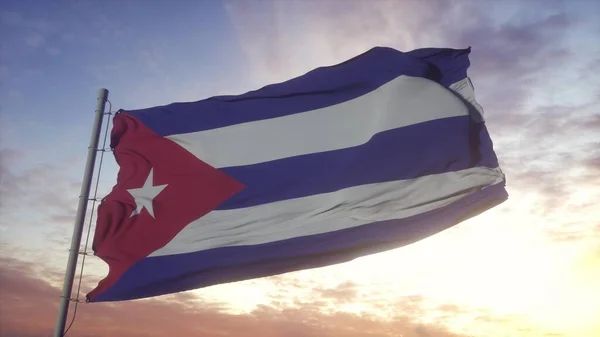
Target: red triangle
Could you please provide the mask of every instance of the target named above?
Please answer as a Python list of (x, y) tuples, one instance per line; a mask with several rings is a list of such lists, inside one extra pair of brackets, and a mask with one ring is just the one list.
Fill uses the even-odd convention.
[[(118, 143), (114, 149), (116, 159), (120, 167), (116, 185), (99, 207), (97, 224), (93, 244), (94, 252), (109, 264), (110, 270), (109, 275), (94, 292), (98, 292), (111, 285), (132, 265), (168, 243), (175, 235), (191, 222), (205, 215), (229, 198), (243, 189), (244, 185), (227, 175), (204, 162), (174, 142), (156, 134), (132, 116), (124, 113), (115, 116), (112, 137), (113, 144)], [(152, 167), (154, 176), (153, 185), (168, 185), (153, 199), (154, 219), (144, 208), (138, 215), (130, 216), (136, 206), (133, 198), (126, 189), (142, 187)]]

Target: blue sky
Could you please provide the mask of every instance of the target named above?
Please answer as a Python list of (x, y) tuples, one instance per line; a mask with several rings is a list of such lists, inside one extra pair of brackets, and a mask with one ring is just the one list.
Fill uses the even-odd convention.
[[(600, 331), (595, 315), (600, 309), (600, 225), (598, 212), (600, 176), (600, 2), (591, 0), (505, 1), (484, 0), (312, 1), (277, 0), (199, 1), (182, 0), (74, 1), (4, 1), (0, 3), (0, 267), (0, 296), (14, 296), (42, 323), (30, 333), (41, 337), (52, 325), (70, 237), (98, 88), (108, 88), (113, 109), (135, 109), (174, 102), (198, 100), (217, 94), (237, 94), (297, 76), (316, 67), (341, 62), (377, 45), (406, 50), (424, 47), (472, 48), (470, 73), (478, 102), (482, 105), (500, 163), (507, 176), (510, 199), (500, 207), (421, 243), (336, 266), (224, 286), (153, 300), (146, 306), (130, 302), (116, 307), (91, 306), (81, 309), (83, 323), (90, 331), (101, 331), (95, 316), (110, 321), (120, 336), (147, 336), (128, 320), (119, 319), (125, 313), (140, 312), (138, 319), (165, 317), (175, 323), (148, 323), (153, 332), (166, 333), (180, 328), (181, 336), (197, 333), (191, 322), (203, 322), (207, 336), (244, 331), (260, 331), (263, 336), (354, 336), (341, 327), (352, 326), (356, 331), (401, 332), (408, 336), (423, 336), (426, 332), (438, 336), (548, 336), (582, 336)], [(100, 197), (112, 188), (118, 170), (110, 153), (105, 159), (100, 187)], [(17, 332), (26, 328), (17, 309), (0, 316), (0, 325)], [(86, 271), (89, 288), (105, 273), (104, 264), (92, 258)], [(315, 320), (332, 331), (303, 325), (303, 320)], [(177, 301), (201, 303), (192, 309), (178, 305)]]
[[(11, 149), (17, 168), (11, 164), (14, 171), (33, 169), (42, 164), (59, 168), (57, 174), (75, 184), (81, 176), (92, 122), (97, 90), (102, 87), (110, 89), (109, 98), (115, 110), (121, 108), (139, 108), (181, 100), (199, 99), (222, 92), (226, 89), (239, 89), (246, 81), (244, 60), (223, 6), (215, 1), (200, 2), (184, 1), (169, 3), (159, 1), (103, 2), (39, 2), (7, 1), (2, 4), (2, 30), (7, 33), (3, 39), (0, 95), (2, 118), (2, 147)], [(31, 237), (39, 236), (38, 226), (26, 226), (30, 228), (12, 227), (4, 234), (24, 245), (39, 246), (41, 239), (30, 241)], [(23, 209), (18, 216), (40, 222), (44, 221), (40, 216)], [(116, 168), (111, 160), (104, 169), (109, 179)]]
[[(14, 124), (22, 125), (29, 123), (30, 131), (41, 137), (26, 137), (10, 134), (8, 142), (25, 146), (47, 141), (43, 135), (53, 136), (65, 130), (65, 125), (73, 126), (69, 132), (88, 132), (91, 116), (83, 111), (93, 105), (97, 88), (106, 87), (111, 90), (111, 99), (119, 103), (119, 107), (139, 107), (165, 102), (164, 98), (181, 99), (178, 89), (185, 88), (199, 97), (209, 94), (227, 74), (237, 73), (242, 79), (244, 66), (235, 37), (220, 2), (203, 2), (181, 1), (168, 4), (160, 1), (136, 2), (36, 2), (34, 7), (30, 1), (4, 1), (2, 19), (4, 33), (2, 55), (2, 112)], [(71, 137), (82, 137), (78, 134)]]

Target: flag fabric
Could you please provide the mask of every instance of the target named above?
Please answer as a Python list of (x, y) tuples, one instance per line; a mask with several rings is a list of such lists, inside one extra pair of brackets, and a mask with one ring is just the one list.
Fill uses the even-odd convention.
[(293, 79), (239, 95), (213, 97), (194, 102), (178, 103), (137, 110), (120, 110), (112, 122), (111, 143), (119, 169), (116, 184), (100, 205), (92, 250), (110, 266), (108, 274), (87, 297), (90, 302), (131, 300), (334, 264), (413, 243), (446, 229), (506, 201), (505, 177), (499, 164), (468, 74), (470, 49), (427, 48), (404, 52), (379, 46), (342, 63), (316, 69)]

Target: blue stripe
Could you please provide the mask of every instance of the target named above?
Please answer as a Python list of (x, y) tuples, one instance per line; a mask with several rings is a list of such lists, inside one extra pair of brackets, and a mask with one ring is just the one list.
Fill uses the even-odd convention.
[(508, 198), (503, 184), (497, 184), (442, 208), (403, 219), (384, 221), (328, 233), (301, 237), (259, 245), (228, 247), (183, 254), (147, 258), (132, 266), (110, 289), (90, 300), (94, 302), (127, 300), (171, 293), (205, 287), (212, 285), (274, 275), (292, 271), (318, 267), (349, 261), (358, 257), (403, 246), (433, 235), (499, 204)]
[(446, 86), (463, 79), (467, 76), (470, 49), (427, 48), (404, 53), (391, 48), (377, 47), (338, 65), (318, 68), (301, 76), (282, 83), (269, 85), (258, 90), (235, 96), (217, 96), (195, 102), (177, 103), (144, 109), (127, 111), (135, 116), (158, 135), (165, 136), (211, 129), (247, 122), (284, 116), (334, 105), (356, 98), (372, 91), (401, 75), (426, 78)]
[(359, 146), (332, 151), (310, 154), (245, 166), (221, 168), (222, 171), (244, 184), (246, 188), (219, 206), (218, 210), (242, 208), (284, 200), (331, 192), (358, 185), (416, 178), (421, 176), (461, 170), (476, 166), (498, 167), (498, 163), (484, 125), (473, 121), (468, 115), (441, 119), (377, 133), (369, 142)]

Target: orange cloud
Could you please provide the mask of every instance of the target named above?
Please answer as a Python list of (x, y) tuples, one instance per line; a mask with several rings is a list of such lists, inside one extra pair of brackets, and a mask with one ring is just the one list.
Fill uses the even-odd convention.
[[(220, 303), (201, 300), (188, 293), (181, 293), (163, 298), (114, 303), (80, 304), (76, 321), (68, 336), (117, 336), (121, 337), (188, 336), (218, 337), (228, 336), (301, 337), (305, 336), (340, 337), (362, 337), (367, 335), (374, 337), (401, 336), (408, 337), (435, 336), (442, 337), (461, 337), (442, 326), (418, 323), (408, 316), (398, 316), (389, 321), (378, 320), (371, 316), (337, 312), (325, 315), (321, 310), (322, 302), (318, 300), (303, 302), (293, 308), (280, 306), (276, 302), (259, 306), (248, 314), (234, 315), (225, 312), (226, 306)], [(11, 336), (44, 337), (50, 335), (54, 325), (60, 291), (45, 281), (39, 273), (39, 267), (13, 258), (0, 258), (1, 267), (0, 274), (0, 336)], [(354, 284), (345, 283), (333, 289), (318, 289), (322, 296), (344, 301), (351, 301), (355, 295)], [(48, 275), (51, 279), (57, 275)]]
[(336, 303), (340, 303), (351, 302), (356, 298), (358, 293), (357, 288), (357, 284), (350, 281), (345, 282), (340, 284), (334, 288), (318, 288), (314, 289), (314, 290), (318, 297), (330, 299), (334, 300)]

